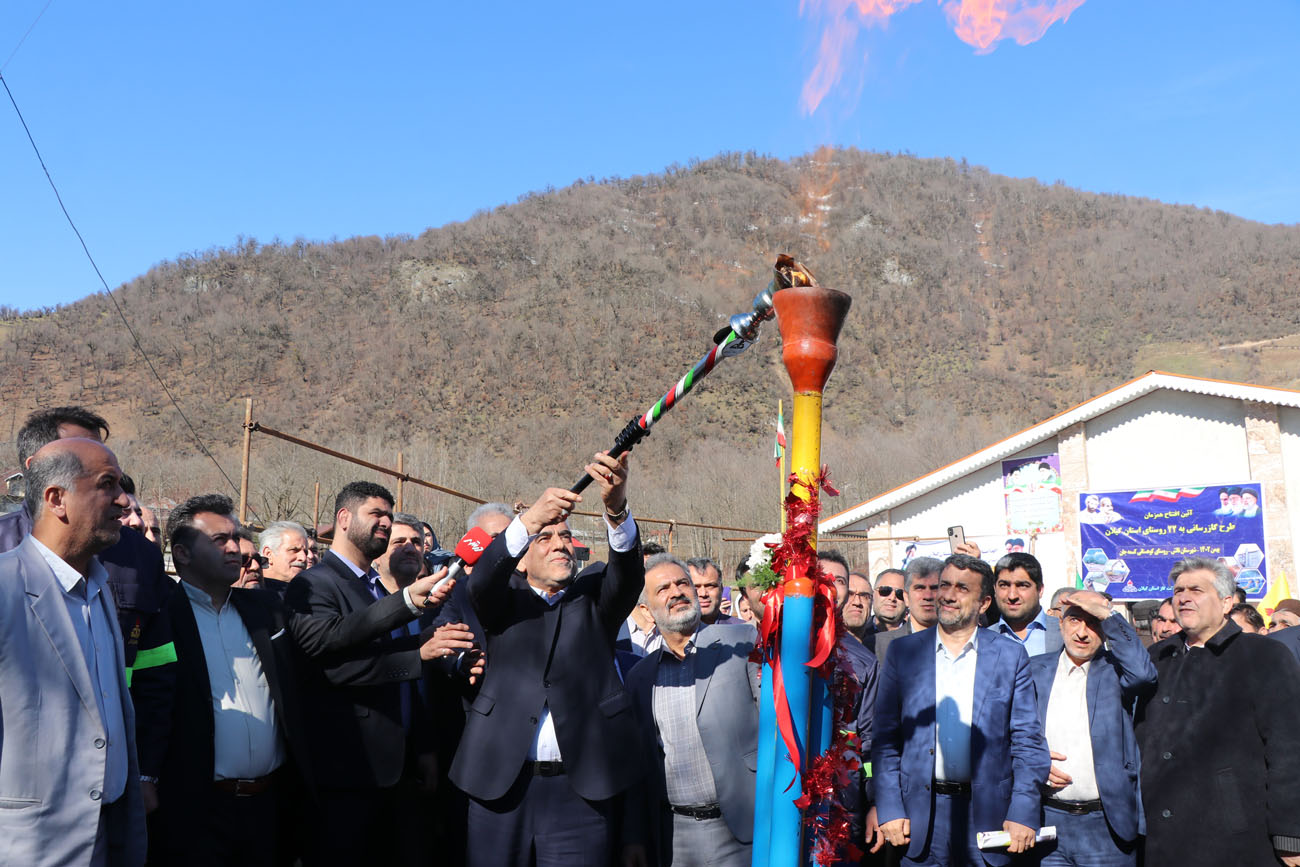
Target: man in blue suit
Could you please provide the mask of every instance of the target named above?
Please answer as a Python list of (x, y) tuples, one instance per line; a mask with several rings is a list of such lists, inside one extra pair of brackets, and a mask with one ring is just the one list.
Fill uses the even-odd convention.
[[(955, 554), (946, 559), (939, 578), (937, 626), (894, 640), (884, 663), (875, 710), (873, 760), (876, 803), (881, 830), (892, 845), (906, 847), (903, 864), (1001, 867), (1034, 845), (1040, 812), (1039, 784), (1046, 779), (1051, 763), (1038, 716), (1027, 653), (1018, 643), (978, 626), (978, 618), (993, 601), (993, 573), (987, 563), (966, 554)], [(1004, 830), (1010, 835), (1008, 850), (981, 852), (976, 845), (976, 832)]]
[(1118, 867), (1136, 864), (1138, 836), (1146, 832), (1138, 779), (1139, 757), (1132, 716), (1137, 696), (1155, 687), (1158, 672), (1134, 629), (1102, 594), (1078, 589), (1062, 598), (1061, 630), (1064, 646), (1058, 653), (1036, 656), (1029, 662), (1038, 698), (1038, 708), (1053, 761), (1043, 805), (1043, 825), (1057, 827), (1057, 842), (1048, 845), (1041, 865), (1073, 865), (1077, 867)]

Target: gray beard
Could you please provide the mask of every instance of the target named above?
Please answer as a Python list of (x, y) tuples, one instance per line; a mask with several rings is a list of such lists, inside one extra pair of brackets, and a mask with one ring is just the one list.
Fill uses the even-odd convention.
[(694, 632), (699, 625), (701, 613), (698, 601), (695, 601), (691, 608), (676, 614), (665, 614), (661, 617), (657, 611), (655, 615), (655, 621), (661, 633), (669, 633), (681, 635), (688, 635)]

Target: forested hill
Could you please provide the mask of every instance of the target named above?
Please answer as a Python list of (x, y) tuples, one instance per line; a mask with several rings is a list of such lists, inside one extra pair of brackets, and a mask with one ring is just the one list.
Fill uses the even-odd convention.
[[(826, 401), (825, 457), (852, 504), (1153, 367), (1296, 386), (1300, 313), (1300, 228), (1259, 225), (1221, 213), (1002, 177), (953, 161), (837, 149), (787, 161), (733, 153), (653, 175), (575, 183), (412, 237), (363, 237), (327, 243), (248, 241), (158, 265), (117, 293), (146, 350), (226, 469), (237, 479), (242, 397), (252, 395), (264, 424), (388, 462), (403, 448), (409, 471), (494, 498), (529, 497), (541, 482), (569, 484), (583, 461), (708, 350), (710, 336), (766, 284), (775, 255), (786, 251), (807, 264), (823, 283), (855, 297)], [(69, 306), (0, 322), (0, 382), (8, 417), (4, 438), (33, 406), (73, 402), (97, 407), (109, 417), (122, 460), (155, 496), (179, 496), (219, 482), (137, 354), (106, 297), (94, 296)], [(644, 514), (754, 526), (774, 513), (771, 438), (777, 400), (789, 394), (774, 324), (754, 350), (725, 362), (637, 448), (636, 482)], [(318, 478), (325, 490), (352, 471), (259, 438), (253, 477), (264, 519), (298, 511)], [(453, 502), (443, 515), (450, 521), (465, 511)]]

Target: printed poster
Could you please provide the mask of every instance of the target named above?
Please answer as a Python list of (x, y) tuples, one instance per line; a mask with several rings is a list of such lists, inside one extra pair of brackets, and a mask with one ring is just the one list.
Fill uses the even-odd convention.
[(1228, 567), (1249, 599), (1258, 600), (1266, 595), (1268, 573), (1264, 535), (1262, 486), (1258, 483), (1235, 484), (1079, 494), (1079, 510), (1082, 576), (1085, 587), (1109, 593), (1117, 600), (1163, 599), (1172, 594), (1168, 576), (1175, 562), (1194, 555), (1218, 560)]
[(1007, 461), (1002, 462), (1007, 529), (1008, 535), (1059, 532), (1063, 531), (1062, 516), (1062, 491), (1059, 454), (1051, 454)]

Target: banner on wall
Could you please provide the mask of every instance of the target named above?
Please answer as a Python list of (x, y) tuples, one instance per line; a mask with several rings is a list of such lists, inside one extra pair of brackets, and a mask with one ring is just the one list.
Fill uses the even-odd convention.
[[(917, 557), (929, 557), (942, 560), (951, 554), (948, 541), (943, 539), (927, 541), (893, 541), (893, 564), (895, 568), (905, 568), (908, 562)], [(993, 566), (1003, 556), (1011, 551), (1020, 551), (1029, 552), (1029, 537), (981, 536), (967, 536), (967, 541), (974, 543), (980, 547), (981, 559)]]
[(1062, 492), (1059, 454), (1049, 454), (1036, 457), (1002, 461), (1007, 531), (1009, 535), (1058, 532), (1062, 531)]
[(1256, 483), (1233, 484), (1110, 492), (1086, 492), (1079, 496), (1080, 558), (1084, 586), (1124, 600), (1163, 599), (1171, 594), (1168, 575), (1177, 561), (1190, 556), (1213, 558), (1226, 564), (1250, 599), (1262, 599), (1267, 590), (1267, 558), (1264, 538), (1262, 485)]

